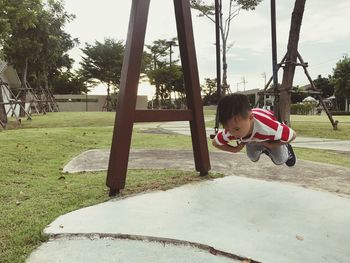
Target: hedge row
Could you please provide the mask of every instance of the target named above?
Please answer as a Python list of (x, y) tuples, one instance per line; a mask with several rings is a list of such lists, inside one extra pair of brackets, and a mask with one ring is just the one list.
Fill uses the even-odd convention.
[(314, 114), (316, 111), (316, 109), (315, 104), (311, 103), (306, 103), (304, 104), (291, 104), (291, 114), (304, 115)]
[(342, 115), (350, 115), (350, 112), (344, 111), (331, 111), (331, 114), (334, 115), (339, 115), (337, 116)]

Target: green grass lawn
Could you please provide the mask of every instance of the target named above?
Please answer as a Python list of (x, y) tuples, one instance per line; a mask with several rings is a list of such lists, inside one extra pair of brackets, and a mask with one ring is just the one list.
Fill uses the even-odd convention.
[[(21, 129), (13, 127), (13, 119), (9, 130), (0, 132), (0, 156), (1, 162), (0, 185), (0, 262), (23, 262), (33, 249), (39, 245), (45, 238), (41, 233), (47, 225), (60, 215), (76, 209), (109, 200), (108, 189), (105, 185), (106, 172), (72, 174), (62, 174), (62, 168), (72, 158), (85, 150), (99, 148), (109, 148), (111, 143), (113, 125), (115, 113), (52, 113), (42, 116), (34, 116), (32, 121), (23, 120)], [(159, 189), (167, 189), (190, 182), (204, 180), (223, 176), (219, 174), (211, 174), (205, 177), (199, 177), (196, 172), (189, 172), (165, 170), (154, 171), (146, 170), (131, 170), (128, 174), (126, 185), (123, 195), (127, 195), (148, 190)], [(132, 148), (142, 148), (191, 149), (191, 140), (188, 136), (139, 133), (136, 129), (133, 134)]]
[(327, 116), (325, 115), (319, 116), (313, 115), (311, 116), (293, 115), (291, 116), (292, 128), (296, 130), (298, 135), (301, 136), (315, 137), (337, 139), (350, 140), (350, 116), (333, 116), (334, 120), (338, 120), (339, 122), (337, 130), (333, 130), (333, 128)]
[[(8, 130), (0, 132), (0, 158), (1, 162), (0, 185), (0, 262), (23, 262), (33, 249), (47, 239), (42, 234), (42, 230), (58, 216), (73, 210), (108, 200), (108, 189), (105, 185), (106, 172), (72, 174), (62, 174), (62, 167), (75, 156), (88, 149), (105, 148), (110, 148), (115, 113), (99, 112), (97, 113), (52, 113), (42, 116), (34, 116), (32, 121), (22, 120), (22, 128), (16, 128), (12, 119)], [(152, 171), (148, 170), (129, 170), (126, 185), (123, 196), (148, 190), (161, 189), (167, 189), (190, 182), (203, 180), (223, 176), (218, 174), (211, 174), (206, 177), (200, 177), (194, 172), (188, 172), (165, 170)], [(191, 150), (191, 138), (187, 136), (168, 134), (156, 134), (142, 133), (135, 128), (132, 141), (132, 148), (149, 149), (176, 149)], [(295, 149), (299, 158), (327, 163), (349, 166), (349, 155), (328, 151), (305, 149)], [(302, 123), (306, 121), (302, 117), (298, 122)], [(205, 115), (212, 117), (213, 111)], [(319, 123), (314, 128), (316, 133)], [(210, 151), (214, 148), (209, 144)]]

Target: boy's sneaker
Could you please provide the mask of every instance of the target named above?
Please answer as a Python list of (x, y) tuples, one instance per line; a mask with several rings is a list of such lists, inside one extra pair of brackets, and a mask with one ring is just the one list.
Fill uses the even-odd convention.
[(291, 167), (295, 165), (296, 161), (296, 157), (293, 150), (292, 146), (290, 144), (286, 144), (288, 151), (288, 156), (289, 154), (288, 160), (284, 163), (288, 166)]

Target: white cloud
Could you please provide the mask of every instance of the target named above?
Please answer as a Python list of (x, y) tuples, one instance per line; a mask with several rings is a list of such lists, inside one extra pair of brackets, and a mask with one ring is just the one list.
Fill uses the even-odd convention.
[[(299, 49), (305, 59), (310, 65), (310, 72), (315, 78), (318, 74), (329, 75), (337, 60), (317, 65), (332, 58), (341, 57), (343, 53), (350, 53), (349, 45), (350, 33), (347, 29), (348, 19), (350, 12), (350, 1), (346, 0), (331, 1), (325, 0), (307, 0), (301, 30)], [(270, 1), (264, 1), (253, 11), (243, 11), (232, 21), (230, 42), (236, 42), (228, 55), (229, 68), (228, 77), (233, 88), (243, 75), (248, 82), (245, 88), (250, 89), (263, 86), (262, 72), (266, 72), (268, 79), (271, 73)], [(67, 26), (67, 31), (74, 37), (78, 37), (83, 45), (86, 42), (92, 43), (95, 39), (101, 41), (106, 37), (112, 37), (119, 40), (126, 39), (130, 11), (131, 1), (111, 0), (87, 1), (66, 0), (66, 10), (77, 15), (77, 19)], [(196, 12), (192, 11), (193, 15), (194, 31), (199, 71), (201, 80), (207, 77), (215, 77), (216, 72), (215, 59), (215, 31), (214, 24), (207, 19), (196, 17)], [(146, 44), (161, 38), (170, 38), (176, 35), (173, 0), (151, 0), (150, 11), (146, 37)], [(294, 1), (288, 0), (280, 0), (276, 2), (277, 22), (278, 56), (279, 61), (286, 51), (292, 11), (294, 6)], [(296, 71), (295, 84), (305, 83), (306, 79), (301, 69)], [(79, 62), (81, 53), (78, 47), (69, 53)]]

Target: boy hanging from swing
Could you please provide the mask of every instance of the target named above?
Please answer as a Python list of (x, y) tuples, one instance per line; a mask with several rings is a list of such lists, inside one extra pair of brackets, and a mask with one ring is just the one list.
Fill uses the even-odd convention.
[[(296, 157), (292, 147), (289, 143), (296, 138), (296, 132), (286, 125), (279, 122), (271, 111), (256, 108), (251, 109), (247, 96), (240, 94), (233, 94), (224, 97), (219, 101), (217, 111), (219, 122), (223, 125), (224, 130), (218, 132), (212, 142), (215, 147), (221, 150), (236, 153), (242, 150), (246, 146), (247, 155), (251, 161), (256, 162), (259, 160), (261, 154), (263, 153), (269, 156), (274, 164), (279, 165), (285, 164), (290, 167), (295, 165), (296, 161)], [(229, 144), (232, 140), (237, 142), (236, 146)]]

